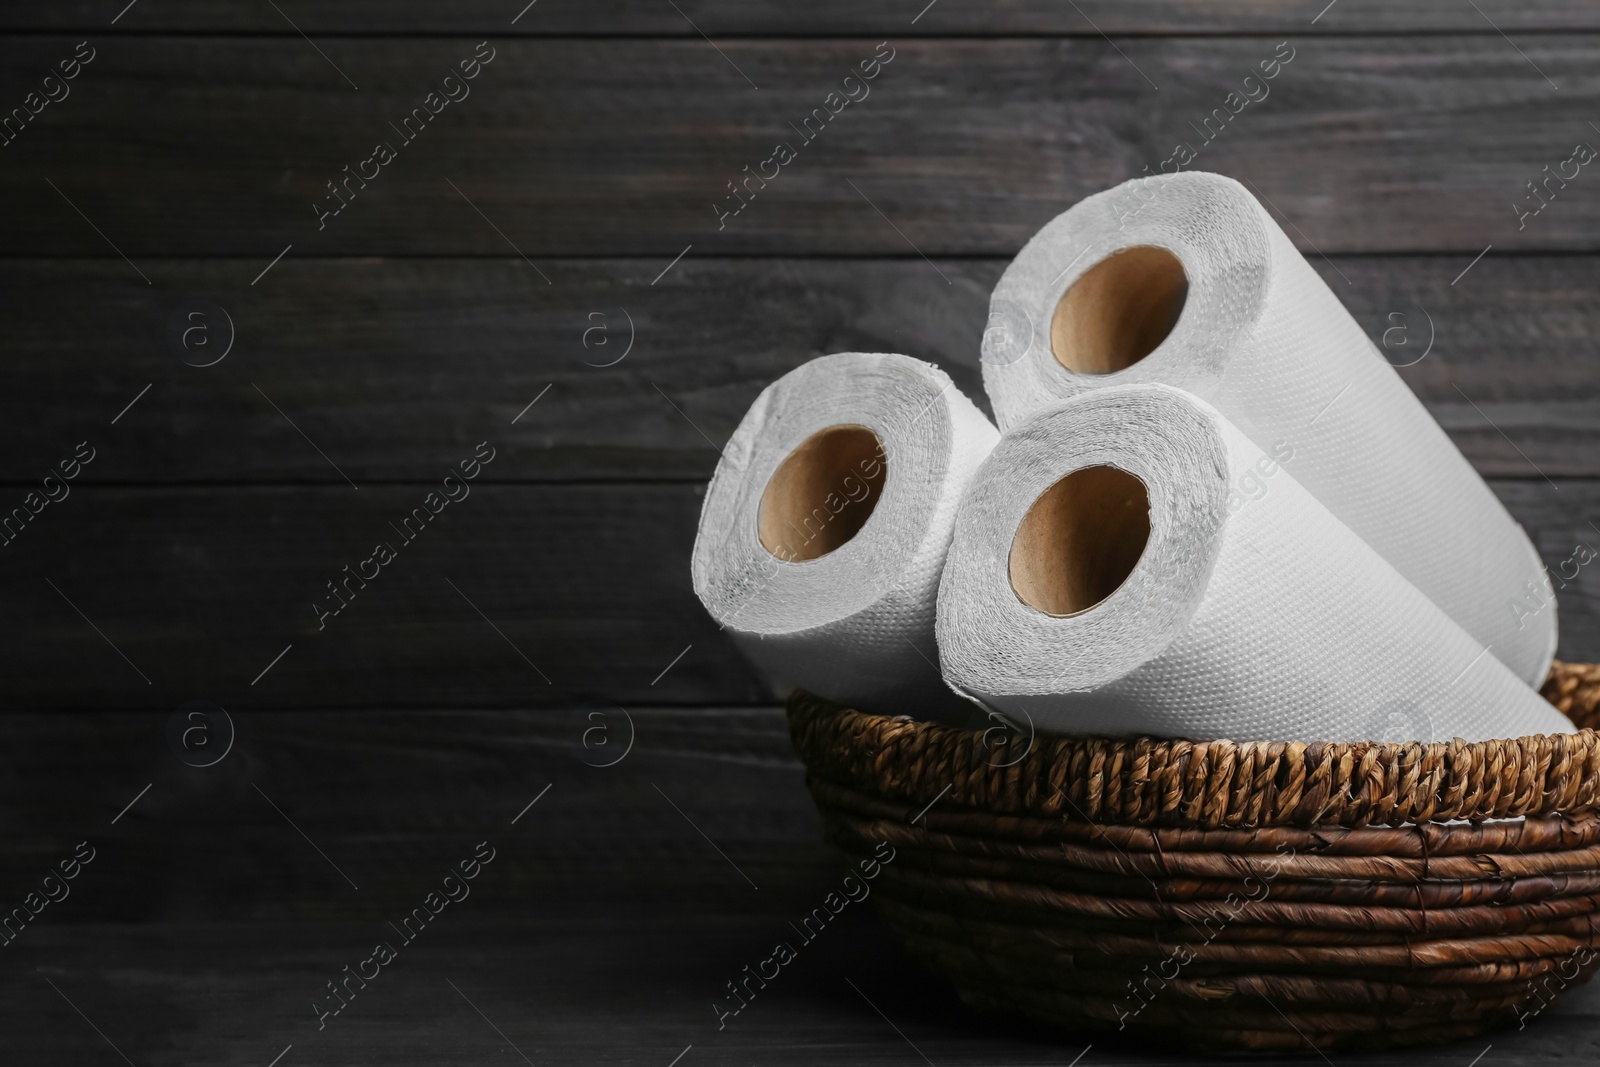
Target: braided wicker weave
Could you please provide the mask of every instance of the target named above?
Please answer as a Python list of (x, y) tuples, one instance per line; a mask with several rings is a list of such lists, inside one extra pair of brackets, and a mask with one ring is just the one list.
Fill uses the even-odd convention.
[(1600, 666), (1556, 663), (1543, 694), (1584, 729), (1575, 734), (1477, 743), (1241, 743), (1034, 737), (999, 727), (982, 732), (862, 713), (798, 692), (789, 703), (790, 730), (830, 837), (848, 853), (866, 857), (884, 840), (896, 850), (872, 893), (879, 912), (918, 960), (950, 980), (967, 1003), (1082, 1028), (1123, 1030), (1198, 1047), (1310, 1052), (1443, 1042), (1532, 1018), (1563, 989), (1586, 979), (1600, 955), (1600, 737)]

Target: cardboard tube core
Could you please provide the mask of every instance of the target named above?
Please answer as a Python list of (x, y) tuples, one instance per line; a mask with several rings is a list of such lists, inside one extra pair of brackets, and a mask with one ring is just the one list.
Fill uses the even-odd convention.
[(1009, 554), (1009, 577), (1016, 595), (1026, 605), (1050, 616), (1065, 617), (1091, 610), (1119, 588), (1137, 565), (1150, 535), (1149, 497), (1142, 479), (1111, 466), (1093, 466), (1074, 471), (1052, 485), (1038, 497), (1020, 523)]
[(1148, 355), (1166, 338), (1178, 321), (1186, 300), (1189, 283), (1181, 261), (1169, 249), (1137, 245), (1114, 253), (1084, 272), (1062, 295), (1051, 321), (1051, 349), (1058, 362), (1068, 370), (1088, 374), (1105, 374), (1125, 369)]
[(868, 520), (881, 494), (886, 471), (886, 459), (880, 438), (870, 429), (854, 424), (825, 428), (805, 439), (779, 466), (763, 491), (758, 518), (758, 537), (767, 551), (783, 561), (800, 562), (818, 559), (850, 541)]

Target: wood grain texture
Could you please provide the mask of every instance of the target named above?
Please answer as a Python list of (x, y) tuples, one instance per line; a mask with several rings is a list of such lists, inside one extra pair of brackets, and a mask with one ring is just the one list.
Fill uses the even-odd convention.
[[(1521, 229), (1513, 205), (1531, 179), (1570, 156), (1600, 109), (1600, 39), (1581, 34), (1523, 36), (1514, 48), (1498, 35), (1304, 38), (1261, 102), (1249, 105), (1208, 145), (1195, 130), (1276, 46), (1269, 38), (1021, 39), (904, 40), (862, 99), (805, 141), (796, 128), (876, 46), (868, 39), (726, 40), (587, 39), (503, 41), (465, 100), (446, 108), (321, 230), (315, 205), (330, 181), (368, 157), (473, 48), (469, 38), (330, 40), (326, 60), (299, 38), (152, 37), (107, 40), (65, 101), (49, 106), (6, 148), (0, 190), (12, 212), (0, 255), (106, 256), (108, 239), (148, 274), (161, 256), (232, 254), (258, 258), (231, 280), (241, 287), (290, 244), (290, 256), (258, 285), (274, 286), (296, 259), (337, 254), (507, 255), (509, 242), (541, 270), (549, 256), (652, 256), (739, 254), (1010, 255), (1044, 222), (1083, 196), (1160, 165), (1180, 140), (1199, 147), (1191, 166), (1249, 179), (1282, 213), (1295, 240), (1328, 252), (1451, 252), (1465, 264), (1483, 249), (1590, 251), (1600, 248), (1600, 203), (1586, 169)], [(74, 40), (46, 35), (0, 39), (0, 99), (20, 100)], [(737, 217), (720, 221), (716, 208), (746, 165), (757, 171), (781, 140), (798, 153)]]
[[(665, 1064), (692, 1044), (696, 1063), (908, 1062), (918, 1049), (937, 1062), (1064, 1062), (1084, 1051), (1085, 1038), (963, 1008), (944, 984), (915, 966), (864, 908), (846, 907), (748, 1007), (721, 1029), (710, 1005), (744, 966), (760, 959), (842, 879), (792, 762), (739, 762), (727, 746), (689, 757), (656, 750), (644, 739), (658, 720), (723, 719), (730, 735), (779, 740), (782, 716), (772, 708), (735, 715), (640, 712), (640, 749), (609, 771), (584, 766), (537, 742), (543, 731), (536, 715), (455, 716), (388, 713), (242, 718), (239, 751), (209, 770), (186, 769), (161, 748), (160, 715), (26, 716), (7, 720), (40, 757), (3, 763), (6, 780), (29, 791), (25, 842), (3, 876), (7, 902), (78, 840), (93, 840), (98, 852), (66, 900), (49, 906), (6, 951), (4, 1049), (21, 1062), (98, 1063), (112, 1057), (96, 1030), (139, 1064), (265, 1064), (292, 1044), (293, 1062), (465, 1063), (514, 1056), (508, 1042), (543, 1065), (617, 1061)], [(496, 849), (464, 900), (449, 906), (322, 1030), (310, 1003), (390, 929), (479, 840)], [(1521, 1032), (1495, 1036), (1496, 1051), (1516, 1065), (1569, 1062), (1574, 1049), (1591, 1048), (1597, 998), (1581, 989)], [(1093, 1065), (1150, 1062), (1139, 1046), (1095, 1038)], [(1420, 1064), (1456, 1067), (1481, 1049), (1450, 1047), (1409, 1057)], [(114, 827), (108, 820), (146, 780), (152, 788)], [(263, 798), (270, 795), (330, 860), (324, 860)], [(61, 775), (105, 774), (67, 792)], [(548, 783), (550, 790), (512, 826), (509, 820)], [(356, 880), (354, 890), (330, 868), (335, 862)]]
[[(200, 1062), (228, 1067), (263, 1067), (292, 1045), (282, 1064), (378, 1064), (428, 1067), (524, 1062), (565, 1067), (608, 1062), (665, 1067), (685, 1052), (682, 1064), (808, 1066), (832, 1061), (876, 1067), (936, 1064), (1069, 1064), (1081, 1054), (1080, 1067), (1132, 1067), (1154, 1063), (1222, 1067), (1240, 1060), (1166, 1054), (1117, 1037), (1086, 1036), (967, 1008), (944, 983), (920, 969), (867, 911), (849, 907), (720, 1032), (712, 1001), (732, 1004), (724, 985), (772, 954), (775, 943), (839, 881), (814, 877), (783, 906), (685, 917), (587, 910), (576, 894), (565, 908), (440, 916), (437, 930), (419, 939), (319, 1032), (312, 1004), (325, 985), (369, 954), (387, 926), (372, 922), (86, 925), (48, 930), (0, 980), (7, 1049), (19, 1062), (93, 1065), (120, 1062), (102, 1039), (43, 979), (47, 978), (140, 1066), (173, 1067)], [(1492, 1043), (1494, 1057), (1512, 1067), (1556, 1067), (1599, 1054), (1600, 999), (1592, 982), (1558, 1001), (1520, 1031), (1511, 1028), (1483, 1039), (1406, 1052), (1403, 1062), (1416, 1067), (1463, 1067)], [(538, 863), (535, 837), (524, 846), (524, 863)], [(1281, 1067), (1307, 1062), (1301, 1057), (1255, 1061)], [(1351, 1062), (1394, 1064), (1401, 1060), (1354, 1057)]]
[[(189, 699), (211, 699), (229, 708), (553, 706), (599, 696), (622, 703), (738, 704), (774, 698), (695, 600), (688, 565), (703, 489), (696, 484), (479, 485), (407, 545), (389, 525), (423, 502), (427, 485), (117, 488), (84, 486), (45, 510), (0, 553), (0, 593), (12, 610), (0, 656), (4, 709), (127, 707), (172, 708)], [(1554, 570), (1571, 575), (1561, 596), (1561, 657), (1586, 662), (1600, 657), (1600, 575), (1571, 561), (1579, 543), (1600, 549), (1600, 480), (1504, 481), (1492, 483)], [(313, 604), (334, 605), (326, 583), (357, 569), (380, 539), (397, 546), (398, 556), (321, 629)]]
[[(0, 878), (0, 900), (8, 908), (84, 839), (98, 852), (61, 906), (48, 908), (11, 951), (56, 922), (398, 920), (483, 839), (498, 849), (537, 843), (537, 850), (508, 865), (490, 865), (463, 910), (568, 906), (576, 895), (608, 909), (646, 898), (680, 913), (699, 914), (708, 906), (738, 909), (753, 892), (746, 875), (767, 893), (833, 866), (779, 707), (613, 707), (597, 717), (588, 705), (536, 710), (315, 711), (263, 714), (232, 708), (233, 747), (216, 765), (195, 768), (180, 761), (168, 735), (169, 711), (7, 715), (8, 736), (31, 756), (4, 761), (10, 855)], [(222, 738), (215, 718), (204, 725)]]
[[(561, 260), (559, 286), (540, 285), (519, 259), (319, 259), (280, 264), (271, 288), (225, 285), (255, 265), (248, 261), (162, 261), (149, 288), (119, 260), (0, 260), (0, 316), (7, 324), (7, 386), (0, 398), (0, 480), (21, 485), (40, 477), (81, 439), (104, 447), (82, 479), (117, 484), (344, 482), (329, 459), (358, 483), (430, 479), (489, 437), (505, 457), (484, 470), (485, 480), (708, 479), (721, 447), (762, 387), (811, 358), (834, 351), (902, 351), (936, 362), (984, 407), (977, 354), (990, 291), (1006, 260), (924, 260), (710, 259), (684, 261), (652, 287), (657, 261)], [(1492, 253), (1452, 287), (1461, 264), (1450, 257), (1309, 257), (1390, 360), (1405, 378), (1482, 473), (1508, 477), (1600, 476), (1600, 364), (1593, 360), (1600, 310), (1600, 258), (1563, 256), (1501, 257)], [(215, 299), (232, 319), (234, 350), (213, 368), (186, 367), (168, 342), (167, 322), (177, 308), (193, 298)], [(153, 387), (113, 427), (109, 423), (148, 383)]]
[[(396, 527), (436, 486), (125, 489), (82, 488), (44, 510), (5, 551), (3, 587), (21, 636), (0, 650), (4, 707), (169, 707), (200, 697), (231, 706), (377, 706), (396, 693), (411, 707), (535, 706), (601, 695), (620, 701), (738, 703), (771, 698), (694, 600), (688, 566), (702, 489), (691, 485), (478, 486), (406, 544)], [(398, 554), (320, 630), (318, 611), (338, 605), (326, 583), (359, 571), (381, 541)]]
[[(771, 0), (687, 0), (675, 6), (627, 4), (619, 0), (538, 0), (464, 0), (446, 5), (414, 0), (404, 2), (287, 0), (275, 6), (219, 5), (197, 0), (139, 4), (116, 20), (115, 32), (239, 32), (293, 35), (291, 24), (309, 33), (473, 33), (512, 37), (558, 34), (696, 36), (696, 28), (715, 35), (835, 35), (868, 34), (981, 36), (1027, 34), (1134, 34), (1465, 31), (1485, 33), (1600, 28), (1600, 18), (1591, 6), (1572, 0), (1517, 3), (1512, 0), (1481, 0), (1481, 13), (1451, 0), (1417, 0), (1400, 6), (1375, 0), (1346, 0), (1288, 4), (1266, 0), (1082, 0), (1075, 7), (1038, 0), (1002, 0), (982, 5), (922, 0), (894, 5), (865, 5), (835, 0), (798, 7)], [(124, 4), (95, 0), (71, 0), (46, 6), (15, 5), (0, 13), (0, 30), (105, 32)]]
[[(562, 261), (559, 287), (541, 284), (519, 259), (285, 261), (272, 287), (234, 288), (216, 280), (254, 266), (241, 260), (165, 262), (154, 291), (118, 261), (25, 261), (0, 264), (0, 314), (12, 326), (10, 376), (15, 419), (0, 418), (0, 451), (20, 479), (56, 461), (53, 451), (88, 436), (115, 442), (85, 477), (122, 482), (295, 480), (343, 482), (336, 470), (297, 434), (289, 418), (355, 481), (434, 478), (481, 439), (492, 438), (505, 455), (483, 473), (486, 479), (709, 478), (720, 448), (761, 388), (812, 357), (839, 350), (907, 350), (947, 366), (967, 393), (980, 394), (977, 350), (997, 262), (941, 264), (952, 285), (921, 261), (688, 260), (652, 286), (664, 263), (652, 261)], [(167, 321), (180, 304), (194, 297), (215, 298), (233, 319), (236, 349), (213, 368), (186, 367), (167, 343)], [(110, 420), (150, 381), (153, 389), (113, 428)]]
[[(107, 1041), (142, 1067), (205, 1063), (261, 1067), (292, 1046), (280, 1064), (521, 1062), (576, 1067), (597, 1062), (715, 1064), (846, 1062), (896, 1067), (915, 1062), (1059, 1064), (1118, 1067), (1169, 1061), (1119, 1037), (1086, 1037), (964, 1007), (944, 983), (915, 965), (867, 908), (850, 904), (807, 943), (790, 929), (841, 885), (844, 863), (824, 842), (778, 709), (634, 709), (639, 744), (619, 765), (601, 770), (577, 760), (552, 712), (326, 712), (238, 717), (237, 749), (211, 769), (184, 767), (165, 746), (163, 713), (8, 715), (14, 745), (0, 762), (12, 850), (0, 878), (0, 900), (10, 906), (82, 839), (97, 849), (65, 900), (48, 906), (5, 950), (9, 964), (0, 977), (0, 1048), (14, 1061), (89, 1065), (119, 1062)], [(1493, 1035), (1494, 1056), (1513, 1067), (1565, 1064), (1595, 1051), (1600, 998), (1592, 985), (1574, 991), (1519, 1030)], [(407, 945), (389, 930), (482, 840), (496, 851), (463, 900), (448, 905)], [(381, 940), (395, 942), (399, 956), (320, 1029), (311, 1005)], [(798, 957), (720, 1029), (711, 1004), (783, 939)], [(1419, 1067), (1461, 1067), (1484, 1049), (1473, 1043), (1406, 1054)], [(148, 782), (150, 788), (114, 825), (110, 821)]]
[[(1, 154), (0, 311), (7, 343), (0, 416), (0, 487), (11, 506), (81, 439), (100, 451), (79, 482), (0, 551), (0, 702), (9, 742), (0, 758), (0, 904), (12, 908), (78, 840), (93, 841), (98, 859), (11, 945), (0, 981), (0, 1058), (8, 1063), (269, 1064), (668, 1064), (1152, 1063), (1150, 1049), (976, 1013), (910, 960), (863, 908), (853, 908), (724, 1031), (709, 1003), (840, 881), (770, 694), (694, 601), (687, 568), (704, 478), (758, 389), (808, 357), (845, 348), (905, 350), (941, 363), (973, 395), (988, 289), (1036, 227), (1082, 196), (1158, 163), (1285, 36), (1297, 59), (1196, 163), (1255, 182), (1371, 335), (1432, 315), (1435, 347), (1403, 374), (1533, 534), (1552, 569), (1600, 537), (1593, 350), (1600, 213), (1588, 169), (1519, 232), (1509, 204), (1600, 117), (1599, 12), (1574, 0), (1270, 3), (1265, 0), (1011, 0), (880, 5), (550, 0), (216, 4), (190, 0), (68, 0), (0, 8), (0, 107), (13, 108), (85, 37), (99, 55)], [(356, 1004), (319, 1031), (310, 1002), (481, 840), (498, 859)], [(321, 631), (310, 606), (482, 439), (500, 450), (478, 481)], [(319, 231), (310, 204), (487, 36), (498, 57), (348, 208)], [(721, 232), (710, 205), (886, 37), (896, 61)], [(1484, 1064), (1553, 1065), (1600, 1057), (1600, 993), (1592, 985), (1495, 1044)], [(166, 336), (176, 306), (197, 297), (221, 303), (237, 325), (237, 346), (217, 367), (184, 367)], [(179, 763), (166, 733), (175, 706), (199, 697), (233, 712), (236, 747), (214, 768)], [(1563, 589), (1563, 656), (1600, 659), (1600, 587), (1587, 567)], [(626, 360), (582, 340), (599, 312), (615, 345), (625, 307), (638, 336)], [(1407, 1055), (1418, 1067), (1463, 1067), (1484, 1051), (1477, 1044)]]

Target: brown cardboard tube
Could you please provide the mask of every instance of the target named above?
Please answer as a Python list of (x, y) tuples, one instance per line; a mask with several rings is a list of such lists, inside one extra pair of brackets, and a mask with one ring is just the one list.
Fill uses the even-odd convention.
[(1149, 499), (1144, 481), (1114, 466), (1081, 467), (1053, 484), (1036, 499), (1017, 528), (1009, 555), (1009, 576), (1014, 591), (1023, 603), (1046, 615), (1065, 617), (1089, 611), (1116, 591), (1134, 570), (1150, 536)]
[(1088, 374), (1106, 374), (1125, 369), (1151, 353), (1166, 338), (1178, 321), (1187, 297), (1188, 281), (1182, 262), (1171, 250), (1153, 246), (1134, 246), (1114, 253), (1085, 271), (1060, 298), (1052, 318), (1050, 334), (1052, 352), (1059, 363), (1068, 370)]
[(851, 540), (868, 520), (880, 497), (887, 467), (882, 442), (872, 430), (858, 424), (827, 427), (811, 435), (784, 459), (766, 485), (759, 508), (758, 531), (760, 542), (774, 557), (791, 562), (803, 562), (823, 557)]

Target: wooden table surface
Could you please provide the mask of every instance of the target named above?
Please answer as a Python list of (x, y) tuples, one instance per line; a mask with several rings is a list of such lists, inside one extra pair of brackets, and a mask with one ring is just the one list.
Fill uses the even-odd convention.
[[(0, 906), (15, 908), (83, 840), (96, 859), (0, 953), (0, 1062), (64, 1064), (627, 1064), (794, 1063), (1111, 1065), (1192, 1062), (1179, 1054), (975, 1014), (907, 958), (863, 908), (850, 913), (722, 1031), (711, 1001), (837, 880), (775, 699), (694, 601), (687, 563), (705, 483), (731, 430), (762, 386), (813, 356), (848, 349), (902, 351), (938, 362), (982, 405), (978, 350), (992, 284), (1034, 230), (1085, 195), (1160, 165), (1263, 59), (1290, 54), (1265, 98), (1234, 115), (1193, 164), (1246, 180), (1557, 567), (1600, 536), (1600, 171), (1528, 189), (1585, 144), (1600, 145), (1600, 8), (1576, 1), (934, 0), (901, 5), (759, 0), (383, 0), (66, 0), (0, 8), (0, 385), (0, 510), (22, 506), (60, 463), (87, 456), (66, 493), (0, 539), (0, 702), (7, 741), (0, 756)], [(1600, 994), (1579, 992), (1529, 1025), (1480, 1044), (1352, 1061), (1468, 1067), (1594, 1060)], [(357, 999), (320, 1027), (313, 1002), (483, 840), (497, 858)], [(335, 616), (326, 587), (475, 453), (494, 456), (459, 499)], [(228, 709), (236, 737), (214, 766), (187, 767), (169, 738), (178, 709), (198, 700)], [(1562, 657), (1600, 658), (1600, 582), (1585, 568), (1561, 590)], [(728, 186), (782, 142), (799, 151), (735, 216)], [(870, 91), (808, 136), (796, 128), (875, 56)], [(384, 142), (394, 157), (335, 191)], [(574, 743), (596, 721), (612, 748)]]
[[(236, 717), (236, 747), (212, 768), (183, 767), (165, 746), (163, 713), (14, 715), (8, 794), (21, 805), (5, 870), (15, 898), (84, 840), (95, 852), (62, 902), (48, 905), (0, 956), (0, 1036), (8, 1063), (167, 1064), (269, 1065), (306, 1065), (531, 1063), (544, 1067), (823, 1063), (1121, 1067), (1208, 1061), (1111, 1035), (1079, 1035), (966, 1009), (943, 981), (917, 967), (866, 909), (851, 905), (739, 1013), (724, 1020), (712, 1005), (733, 1003), (724, 989), (838, 886), (844, 867), (825, 845), (778, 709), (678, 708), (611, 719), (617, 742), (635, 741), (624, 757), (573, 744), (559, 714), (544, 712), (289, 712)], [(1523, 1029), (1430, 1050), (1375, 1056), (1335, 1053), (1334, 1063), (1470, 1067), (1485, 1050), (1484, 1067), (1589, 1062), (1600, 1053), (1600, 986), (1581, 987)], [(463, 859), (492, 854), (460, 898), (423, 926), (401, 924)], [(326, 983), (364, 972), (379, 941), (396, 955), (336, 1016)]]

